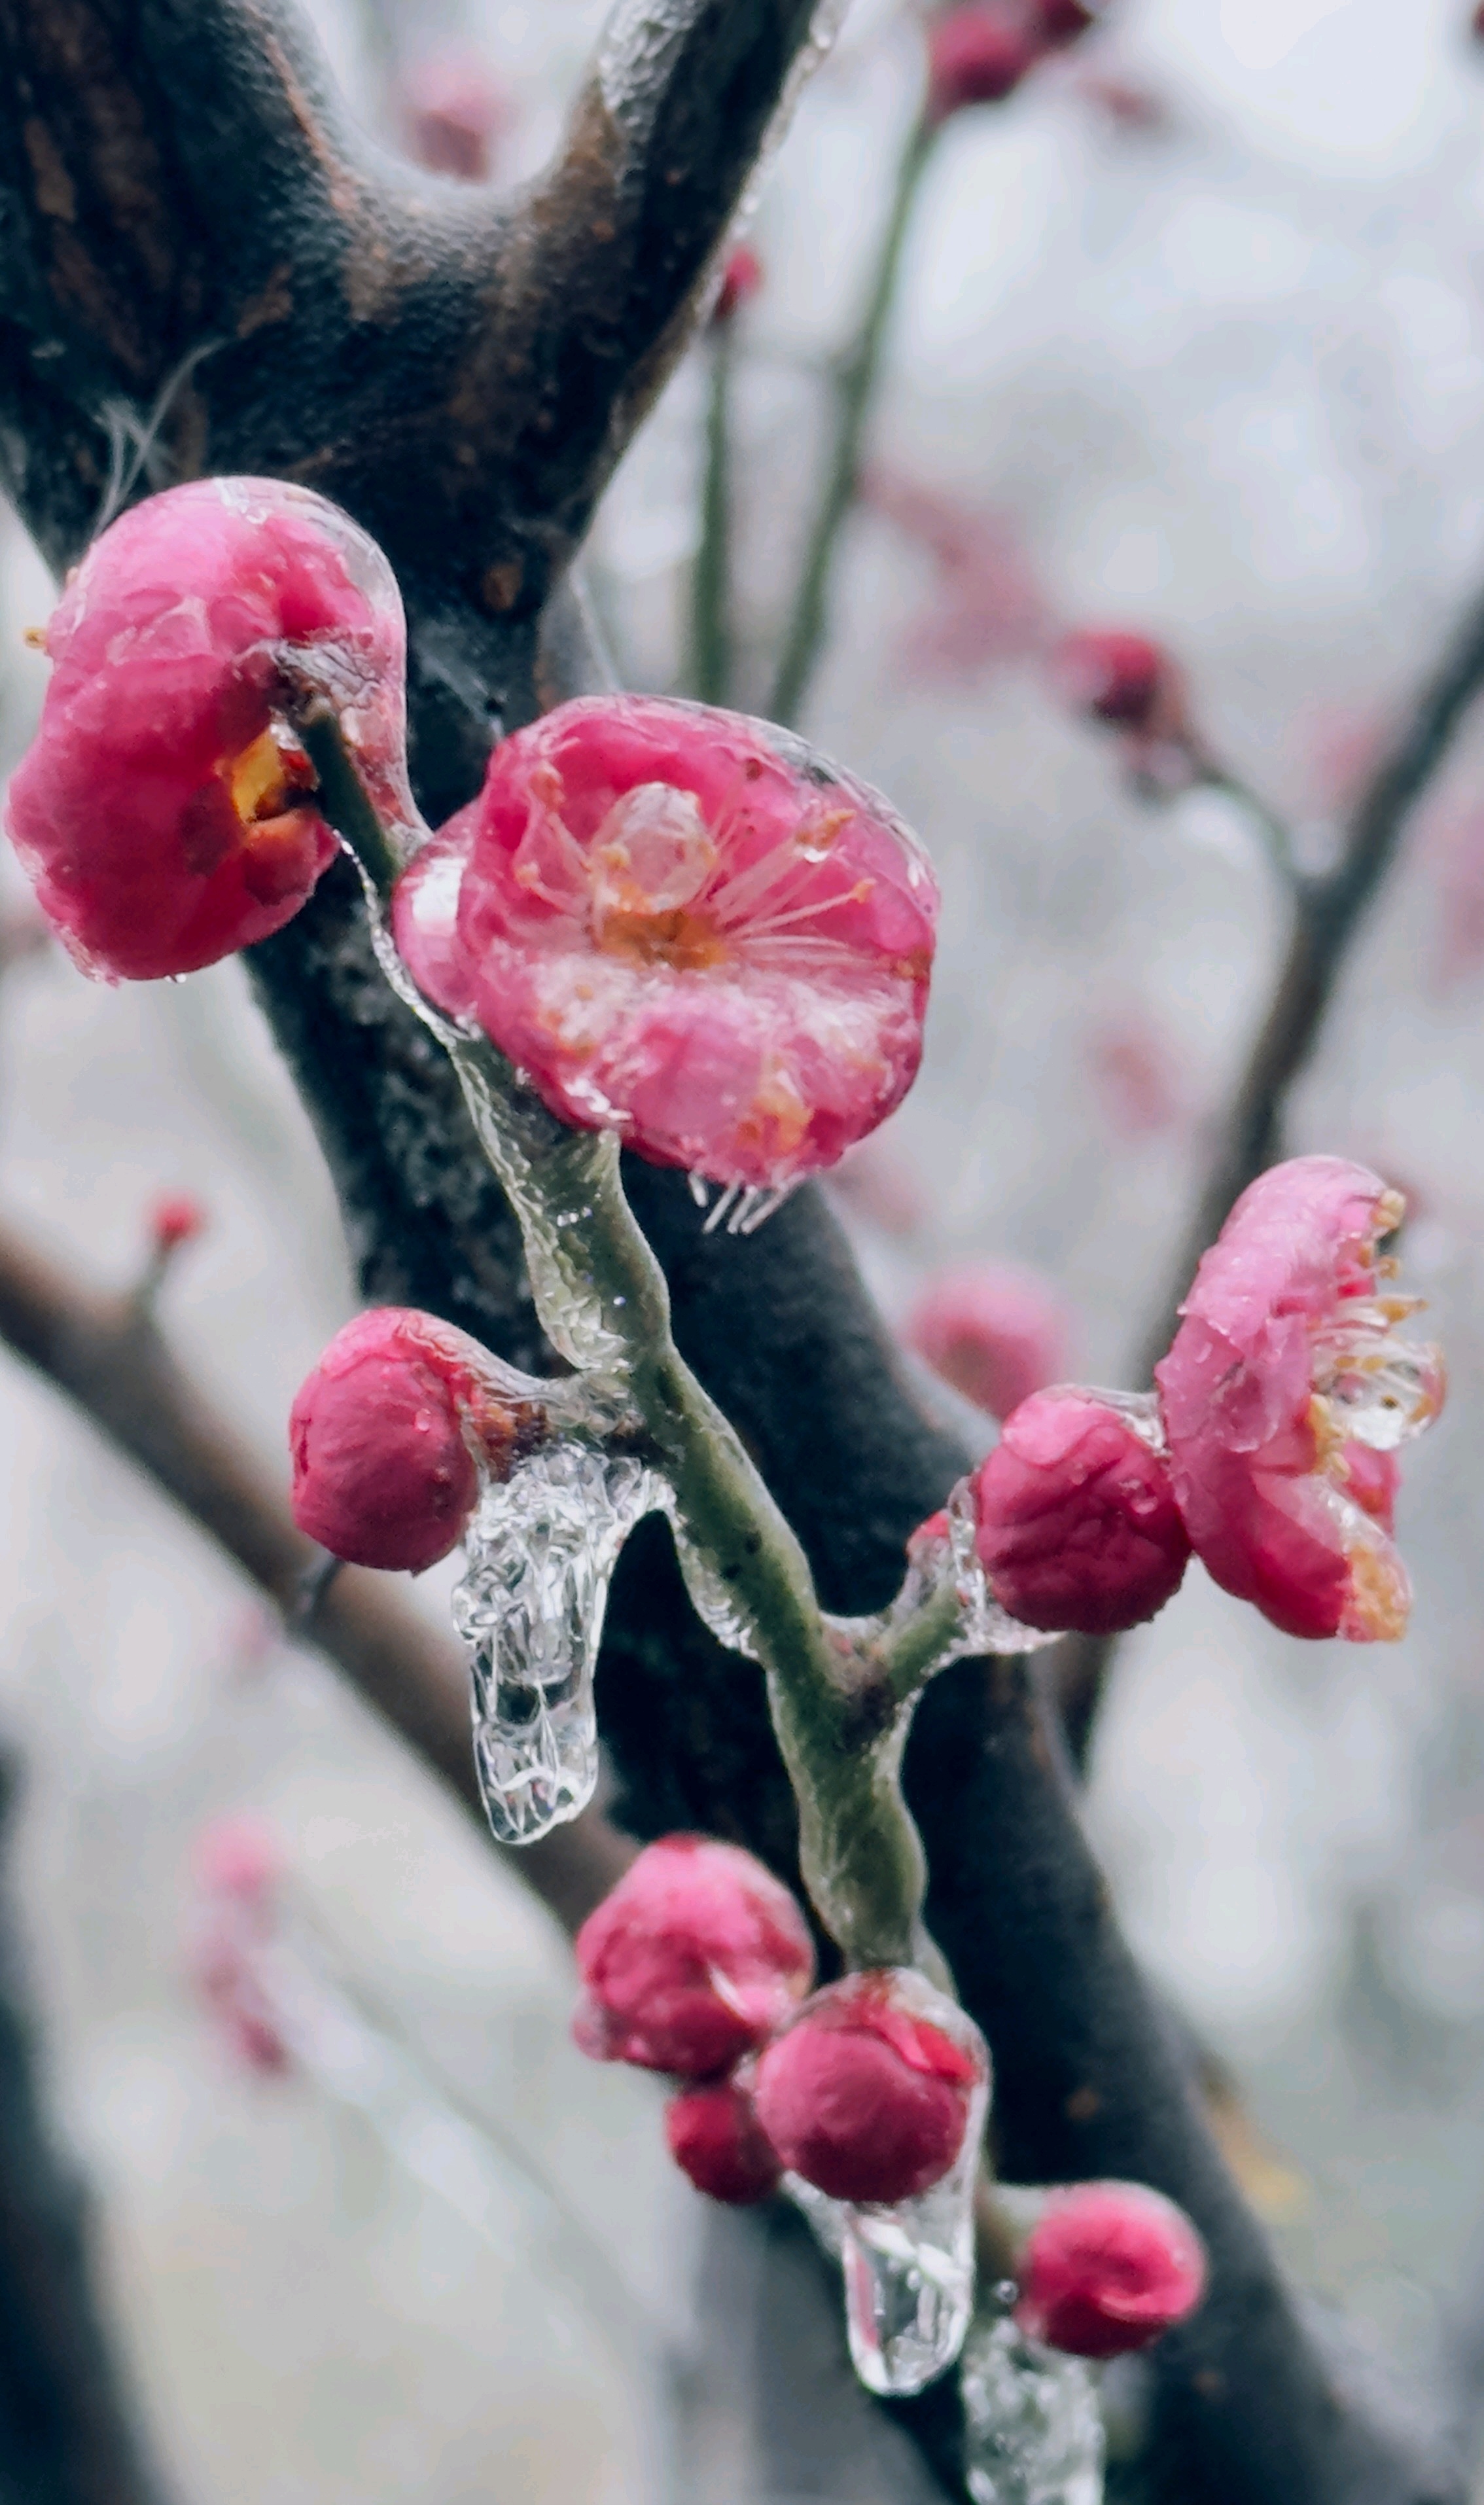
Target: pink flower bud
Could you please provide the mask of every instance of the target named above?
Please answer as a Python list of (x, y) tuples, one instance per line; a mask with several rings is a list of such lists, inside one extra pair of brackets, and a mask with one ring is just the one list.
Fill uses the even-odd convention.
[(937, 124), (965, 107), (1003, 100), (1016, 88), (1036, 62), (1042, 48), (1021, 11), (987, 0), (968, 0), (931, 21), (928, 33), (929, 59), (926, 120)]
[(760, 291), (763, 278), (762, 265), (754, 251), (744, 245), (734, 248), (725, 261), (721, 286), (712, 309), (711, 320), (714, 327), (725, 327), (734, 319), (738, 311)]
[(189, 1953), (190, 1974), (234, 2061), (260, 2076), (280, 2076), (291, 2067), (292, 2056), (265, 1982), (262, 1959), (277, 1929), (275, 1891), (283, 1872), (282, 1852), (272, 1832), (249, 1817), (228, 1817), (215, 1821), (198, 1836), (194, 1854), (195, 1872), (205, 1897), (192, 1923)]
[(477, 1342), (452, 1326), (413, 1309), (375, 1308), (357, 1317), (336, 1334), (300, 1389), (290, 1416), (294, 1517), (301, 1532), (346, 1562), (387, 1569), (424, 1570), (455, 1547), (479, 1496), (480, 1470), (498, 1480), (546, 1437), (547, 1422), (536, 1383), (504, 1366)]
[(257, 1818), (242, 1814), (213, 1819), (196, 1837), (194, 1854), (195, 1874), (202, 1888), (211, 1894), (254, 1900), (265, 1898), (283, 1875), (284, 1859), (281, 1844), (272, 1829)]
[(205, 1231), (208, 1221), (207, 1212), (200, 1201), (189, 1193), (161, 1194), (156, 1201), (151, 1212), (151, 1237), (157, 1252), (163, 1255), (194, 1240)]
[(396, 942), (416, 983), (447, 1014), (476, 1018), (560, 1117), (583, 1128), (614, 1128), (643, 1156), (724, 1183), (772, 1190), (833, 1163), (901, 1102), (918, 1069), (937, 904), (936, 882), (916, 843), (881, 798), (781, 730), (718, 709), (655, 698), (618, 695), (570, 701), (496, 747), (480, 797), (453, 820), (402, 876), (392, 907)]
[(1088, 0), (1034, 0), (1033, 15), (1041, 42), (1048, 48), (1057, 49), (1075, 42), (1099, 23), (1100, 10), (1088, 4)]
[(1395, 1481), (1390, 1471), (1352, 1456), (1360, 1445), (1382, 1460), (1437, 1415), (1445, 1390), (1437, 1350), (1406, 1344), (1396, 1332), (1419, 1301), (1391, 1291), (1396, 1264), (1378, 1255), (1377, 1243), (1399, 1224), (1405, 1203), (1367, 1169), (1333, 1157), (1310, 1156), (1273, 1167), (1244, 1193), (1200, 1264), (1172, 1348), (1155, 1371), (1168, 1433), (1175, 1491), (1194, 1546), (1216, 1581), (1294, 1636), (1390, 1640), (1403, 1633), (1411, 1599), (1405, 1570), (1388, 1532)]
[(959, 2157), (975, 2090), (987, 2075), (987, 2055), (972, 2022), (910, 1969), (880, 1969), (854, 1975), (814, 1994), (759, 2060), (753, 2096), (759, 2122), (785, 2167), (835, 2199), (865, 2203), (893, 2203), (915, 2196), (939, 2181)]
[(1176, 1501), (1168, 1464), (1125, 1414), (1086, 1392), (1058, 1388), (1028, 1398), (1006, 1420), (1000, 1443), (969, 1482), (976, 1517), (975, 1547), (997, 1602), (1021, 1624), (1043, 1630), (1113, 1634), (1151, 1618), (1178, 1590), (1191, 1550)]
[(1081, 629), (1066, 636), (1053, 650), (1049, 665), (1053, 685), (1067, 704), (1109, 724), (1134, 730), (1159, 728), (1157, 717), (1168, 702), (1177, 676), (1167, 654), (1148, 637), (1119, 629)]
[(682, 1833), (649, 1845), (580, 1930), (575, 1948), (585, 1993), (573, 2025), (577, 2042), (592, 2059), (619, 2061), (694, 2079), (710, 2078), (766, 2040), (807, 1990), (814, 1971), (813, 1941), (795, 1898), (756, 1858), (736, 1846)]
[(476, 54), (447, 51), (413, 63), (404, 74), (402, 99), (410, 155), (427, 169), (475, 184), (489, 181), (498, 141), (514, 119), (511, 98)]
[(1016, 2321), (1029, 2336), (1078, 2356), (1104, 2359), (1144, 2346), (1193, 2312), (1205, 2290), (1206, 2257), (1202, 2240), (1184, 2210), (1158, 2193), (1134, 2182), (1087, 2182), (1052, 2192), (1021, 2256)]
[(335, 838), (312, 803), (313, 774), (285, 723), (292, 698), (322, 690), (337, 704), (377, 799), (397, 818), (408, 813), (403, 767), (403, 615), (395, 581), (377, 547), (337, 509), (306, 489), (268, 480), (214, 478), (174, 488), (128, 511), (98, 539), (71, 578), (44, 638), (53, 665), (36, 737), (10, 784), (6, 824), (45, 913), (85, 972), (134, 979), (190, 972), (277, 931), (300, 909), (336, 852)]
[(1065, 1303), (1047, 1281), (1010, 1265), (986, 1262), (959, 1267), (931, 1279), (906, 1319), (906, 1341), (941, 1378), (992, 1416), (1002, 1419), (1033, 1394), (1066, 1373), (1069, 1316)]
[(777, 2157), (760, 2129), (748, 2096), (733, 2080), (689, 2089), (671, 2098), (665, 2108), (665, 2138), (672, 2157), (699, 2191), (729, 2205), (750, 2205), (768, 2198), (778, 2187), (782, 2170)]

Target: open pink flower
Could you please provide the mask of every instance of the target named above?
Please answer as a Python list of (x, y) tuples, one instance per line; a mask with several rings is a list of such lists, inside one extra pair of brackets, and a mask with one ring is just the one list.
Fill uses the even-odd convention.
[(421, 1570), (449, 1553), (459, 1540), (479, 1496), (481, 1474), (503, 1481), (519, 1459), (546, 1439), (548, 1421), (538, 1383), (506, 1366), (465, 1332), (416, 1309), (379, 1307), (357, 1316), (336, 1335), (297, 1394), (290, 1417), (294, 1518), (301, 1531), (345, 1562), (391, 1570)]
[(1371, 1172), (1339, 1158), (1308, 1155), (1272, 1168), (1245, 1192), (1199, 1266), (1172, 1349), (1156, 1369), (1177, 1497), (1194, 1546), (1215, 1579), (1294, 1636), (1391, 1640), (1405, 1630), (1411, 1589), (1389, 1530), (1394, 1479), (1375, 1463), (1431, 1422), (1443, 1401), (1443, 1374), (1437, 1351), (1398, 1341), (1395, 1329), (1419, 1301), (1390, 1291), (1396, 1264), (1377, 1256), (1377, 1242), (1399, 1224), (1405, 1204)]
[(904, 1333), (909, 1344), (940, 1377), (991, 1416), (1004, 1419), (1025, 1399), (1066, 1373), (1069, 1317), (1065, 1302), (1046, 1280), (1009, 1264), (984, 1262), (960, 1265), (930, 1280), (908, 1316)]
[(936, 882), (915, 841), (882, 798), (781, 730), (721, 710), (652, 697), (577, 698), (496, 747), (483, 790), (402, 876), (392, 907), (396, 943), (417, 985), (447, 1015), (477, 1022), (522, 1070), (553, 1111), (582, 1128), (616, 1128), (643, 1156), (723, 1183), (772, 1191), (831, 1164), (899, 1104), (918, 1069), (937, 902)]
[(73, 574), (44, 637), (53, 667), (36, 738), (10, 784), (6, 823), (43, 911), (87, 973), (135, 979), (190, 972), (277, 931), (300, 909), (336, 852), (335, 838), (312, 803), (313, 772), (285, 725), (287, 704), (313, 691), (331, 696), (382, 814), (405, 824), (410, 813), (404, 772), (404, 620), (398, 588), (382, 552), (341, 511), (306, 489), (271, 480), (218, 478), (176, 487), (128, 511), (102, 535)]

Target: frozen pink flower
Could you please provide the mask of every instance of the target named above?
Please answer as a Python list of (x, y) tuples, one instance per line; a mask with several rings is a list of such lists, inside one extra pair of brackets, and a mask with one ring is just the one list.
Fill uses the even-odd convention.
[(969, 1482), (975, 1516), (975, 1548), (995, 1598), (1011, 1618), (1039, 1630), (1108, 1635), (1152, 1618), (1180, 1587), (1191, 1546), (1176, 1501), (1169, 1464), (1133, 1415), (1091, 1394), (1064, 1387), (1038, 1394), (1010, 1413), (999, 1443)]
[(150, 1212), (150, 1237), (158, 1254), (167, 1255), (204, 1232), (209, 1221), (204, 1205), (191, 1193), (160, 1194)]
[(1031, 2337), (1075, 2355), (1101, 2360), (1145, 2346), (1193, 2312), (1204, 2293), (1207, 2269), (1204, 2242), (1182, 2208), (1141, 2183), (1104, 2181), (1078, 2184), (1051, 2191), (1020, 2256), (1015, 2320)]
[(852, 2202), (892, 2203), (914, 2197), (940, 2180), (959, 2157), (976, 2092), (987, 2078), (987, 2056), (977, 2031), (962, 2012), (910, 1969), (877, 1969), (852, 1975), (813, 1995), (757, 2063), (753, 2097), (759, 2121), (785, 2167), (832, 2197)]
[(670, 2154), (699, 2191), (729, 2205), (750, 2205), (769, 2197), (778, 2187), (782, 2170), (778, 2158), (760, 2128), (748, 2095), (733, 2079), (690, 2088), (671, 2098), (665, 2108), (665, 2135)]
[(1197, 1271), (1172, 1349), (1155, 1370), (1169, 1439), (1176, 1495), (1196, 1551), (1221, 1587), (1255, 1604), (1276, 1625), (1296, 1636), (1384, 1640), (1402, 1634), (1411, 1589), (1388, 1528), (1392, 1491), (1387, 1474), (1350, 1461), (1356, 1445), (1387, 1454), (1435, 1417), (1444, 1394), (1438, 1352), (1397, 1340), (1396, 1327), (1419, 1302), (1390, 1290), (1396, 1264), (1377, 1255), (1378, 1241), (1399, 1225), (1405, 1203), (1367, 1169), (1331, 1156), (1307, 1156), (1272, 1168), (1244, 1193)]
[(401, 99), (411, 156), (426, 168), (465, 182), (481, 183), (490, 179), (498, 142), (515, 119), (511, 97), (477, 55), (461, 51), (446, 51), (413, 62), (403, 75)]
[(1006, 99), (1034, 66), (1043, 47), (1020, 8), (996, 0), (965, 0), (931, 21), (928, 32), (929, 61), (926, 120), (936, 124), (966, 107)]
[(583, 1128), (616, 1128), (640, 1154), (725, 1184), (772, 1190), (831, 1164), (899, 1104), (918, 1069), (938, 897), (931, 871), (914, 839), (881, 798), (781, 730), (715, 708), (620, 695), (571, 701), (495, 748), (482, 795), (450, 823), (401, 878), (392, 908), (396, 942), (416, 983), (449, 1016), (476, 1021), (523, 1071), (553, 1112)]
[(760, 292), (763, 281), (762, 265), (757, 254), (748, 246), (742, 245), (733, 249), (724, 263), (721, 286), (712, 308), (711, 319), (714, 326), (724, 327), (733, 321), (738, 311)]
[(1030, 1395), (1065, 1374), (1070, 1325), (1068, 1308), (1052, 1286), (1035, 1273), (1007, 1264), (984, 1262), (958, 1266), (930, 1279), (908, 1316), (904, 1334), (910, 1347), (945, 1381), (991, 1416), (1003, 1419)]
[(546, 1439), (548, 1421), (539, 1384), (505, 1366), (466, 1333), (417, 1310), (384, 1307), (362, 1313), (336, 1334), (300, 1389), (290, 1416), (294, 1517), (302, 1532), (347, 1563), (420, 1571), (455, 1547), (478, 1498), (481, 1475), (503, 1480), (519, 1459)]
[(1148, 637), (1127, 630), (1086, 628), (1066, 635), (1052, 651), (1049, 665), (1052, 684), (1067, 704), (1113, 726), (1141, 731), (1159, 729), (1178, 688), (1178, 675), (1168, 654)]
[(814, 1945), (802, 1914), (789, 1890), (754, 1856), (737, 1847), (700, 1836), (677, 1834), (649, 1845), (581, 1929), (575, 1948), (585, 1993), (573, 2025), (577, 2042), (592, 2059), (619, 2061), (694, 2079), (713, 2077), (766, 2039), (806, 1992), (814, 1972)]
[(342, 512), (306, 489), (269, 480), (218, 478), (176, 487), (128, 511), (100, 537), (72, 576), (44, 637), (53, 667), (36, 737), (10, 784), (6, 823), (43, 911), (87, 973), (134, 979), (189, 972), (280, 929), (301, 906), (336, 850), (312, 799), (314, 776), (286, 724), (291, 702), (320, 691), (333, 699), (382, 813), (403, 824), (411, 816), (404, 773), (403, 612), (395, 582), (380, 550)]

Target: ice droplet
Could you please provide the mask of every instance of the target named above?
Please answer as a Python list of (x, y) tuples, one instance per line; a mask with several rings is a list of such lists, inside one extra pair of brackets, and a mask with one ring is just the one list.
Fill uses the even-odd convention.
[(466, 1535), (467, 1570), (452, 1598), (453, 1621), (470, 1648), (476, 1762), (481, 1794), (492, 1832), (502, 1843), (527, 1844), (580, 1812), (592, 1796), (599, 1766), (592, 1684), (609, 1587), (623, 1542), (644, 1514), (665, 1503), (668, 1492), (655, 1474), (633, 1458), (614, 1459), (585, 1444), (568, 1440), (549, 1446), (516, 1470), (507, 1483), (488, 1487)]
[(955, 2362), (965, 2340), (972, 2312), (974, 2281), (973, 2200), (987, 2103), (987, 2084), (980, 2084), (972, 2103), (961, 2155), (952, 2170), (927, 2192), (896, 2204), (854, 2205), (832, 2200), (795, 2175), (785, 2176), (785, 2188), (807, 2218), (820, 2243), (839, 2258), (843, 2274), (848, 2342), (856, 2374), (867, 2389), (880, 2396), (908, 2396), (924, 2389)]
[(1007, 2312), (976, 2321), (965, 2346), (961, 2377), (966, 2424), (964, 2463), (966, 2483), (976, 2505), (1103, 2505), (1104, 2427), (1093, 2377), (1084, 2360), (1052, 2350), (1025, 2337)]

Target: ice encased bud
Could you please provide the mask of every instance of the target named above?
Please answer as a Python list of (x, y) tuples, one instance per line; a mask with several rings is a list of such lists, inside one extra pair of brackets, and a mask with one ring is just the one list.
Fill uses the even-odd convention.
[(1203, 2240), (1183, 2208), (1151, 2188), (1136, 2182), (1093, 2181), (1052, 2189), (1019, 2257), (1016, 2319), (1023, 2330), (1044, 2345), (1080, 2356), (1102, 2360), (1142, 2348), (1194, 2311), (1204, 2293), (1208, 2267)]
[(1060, 1387), (1033, 1394), (1005, 1420), (1001, 1440), (969, 1481), (975, 1518), (975, 1550), (995, 1598), (1011, 1617), (1043, 1631), (1111, 1635), (1152, 1618), (1180, 1587), (1190, 1553), (1190, 1541), (1176, 1499), (1154, 1400)]

